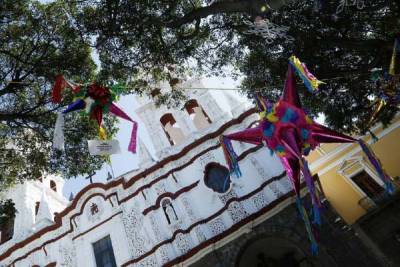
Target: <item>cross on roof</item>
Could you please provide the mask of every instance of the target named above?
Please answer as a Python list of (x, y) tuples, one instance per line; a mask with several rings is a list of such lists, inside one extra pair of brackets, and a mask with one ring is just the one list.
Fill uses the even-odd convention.
[(93, 172), (86, 177), (85, 178), (85, 179), (89, 179), (90, 180), (90, 184), (94, 183), (93, 182), (93, 177), (95, 174), (95, 172)]

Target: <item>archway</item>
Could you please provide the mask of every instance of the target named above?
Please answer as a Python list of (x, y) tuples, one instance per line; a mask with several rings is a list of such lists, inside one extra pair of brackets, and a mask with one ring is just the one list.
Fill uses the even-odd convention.
[(182, 130), (171, 113), (168, 113), (163, 115), (160, 119), (161, 124), (168, 139), (171, 145), (177, 145), (184, 141), (185, 137)]
[(192, 99), (185, 103), (185, 108), (191, 119), (196, 128), (199, 130), (209, 127), (211, 123), (211, 121), (209, 117), (202, 107), (198, 104), (197, 100), (193, 99)]
[(237, 257), (235, 266), (238, 267), (309, 267), (314, 266), (307, 258), (306, 254), (302, 250), (302, 249), (290, 240), (282, 238), (262, 236), (260, 237), (256, 237), (248, 241), (242, 248)]

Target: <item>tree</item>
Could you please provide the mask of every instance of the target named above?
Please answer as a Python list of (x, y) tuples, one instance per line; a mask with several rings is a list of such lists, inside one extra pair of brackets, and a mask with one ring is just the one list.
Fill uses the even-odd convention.
[[(100, 167), (104, 159), (89, 156), (85, 140), (96, 136), (97, 131), (94, 123), (89, 121), (88, 117), (77, 114), (68, 115), (66, 122), (66, 149), (65, 153), (52, 150), (51, 144), (56, 113), (72, 100), (72, 96), (68, 95), (63, 103), (55, 106), (51, 101), (51, 89), (56, 75), (61, 73), (70, 78), (79, 81), (86, 81), (94, 78), (95, 65), (91, 57), (91, 50), (79, 32), (73, 28), (62, 3), (42, 4), (36, 1), (14, 0), (2, 0), (0, 11), (0, 151), (0, 191), (5, 189), (10, 185), (30, 179), (37, 179), (43, 175), (50, 173), (61, 173), (66, 178), (90, 172)], [(115, 132), (112, 121), (107, 122), (111, 133)]]
[[(102, 66), (101, 75), (104, 79), (117, 78), (138, 78), (137, 74), (141, 72), (153, 79), (172, 79), (190, 72), (211, 75), (224, 75), (224, 66), (233, 66), (237, 72), (232, 75), (243, 74), (245, 78), (242, 87), (250, 92), (259, 91), (272, 99), (276, 98), (283, 85), (288, 58), (293, 52), (308, 64), (310, 70), (327, 83), (313, 98), (304, 91), (306, 105), (315, 116), (322, 111), (326, 116), (326, 122), (336, 129), (350, 132), (365, 131), (371, 112), (372, 99), (376, 98), (380, 91), (369, 78), (373, 68), (388, 69), (394, 38), (399, 28), (399, 1), (378, 0), (365, 2), (365, 7), (359, 11), (356, 6), (346, 6), (341, 14), (335, 14), (339, 4), (353, 2), (331, 0), (319, 1), (294, 0), (284, 5), (285, 1), (243, 0), (222, 0), (218, 1), (204, 0), (185, 1), (179, 0), (130, 1), (126, 0), (101, 0), (99, 1), (81, 1), (71, 4), (68, 11), (75, 19), (75, 26), (83, 35), (95, 38), (94, 46), (99, 50)], [(261, 37), (245, 33), (249, 29), (245, 22), (254, 22), (258, 17), (265, 18), (277, 25), (289, 27), (284, 31), (293, 39), (288, 39), (281, 36), (272, 38), (272, 42), (268, 43)], [(387, 124), (399, 108), (395, 105), (388, 105), (378, 119)]]
[[(236, 22), (243, 14), (263, 14), (267, 8), (265, 0), (219, 1), (177, 1), (173, 0), (139, 1), (108, 1), (87, 1), (71, 2), (68, 11), (75, 23), (76, 29), (89, 38), (95, 40), (93, 45), (98, 50), (102, 67), (99, 75), (103, 80), (114, 79), (128, 79), (132, 88), (137, 88), (136, 93), (150, 92), (154, 89), (151, 85), (152, 81), (169, 80), (171, 85), (176, 85), (175, 81), (184, 77), (191, 73), (206, 73), (210, 75), (222, 74), (218, 67), (225, 65), (224, 58), (229, 57), (229, 49), (237, 44), (235, 40)], [(171, 97), (181, 99), (182, 95), (176, 90), (169, 95), (161, 98), (168, 104)], [(281, 6), (280, 0), (272, 1), (274, 6)], [(193, 68), (193, 62), (198, 64)]]
[[(336, 129), (351, 132), (363, 133), (372, 126), (369, 122), (373, 111), (373, 103), (382, 91), (371, 78), (373, 69), (381, 69), (387, 72), (389, 68), (395, 38), (399, 33), (399, 8), (394, 1), (378, 1), (368, 2), (364, 8), (359, 10), (354, 6), (346, 7), (343, 12), (336, 14), (338, 3), (334, 1), (326, 1), (317, 11), (313, 4), (306, 1), (296, 1), (282, 8), (279, 13), (272, 13), (269, 19), (277, 24), (288, 27), (287, 33), (294, 40), (277, 38), (270, 44), (266, 44), (262, 39), (248, 36), (241, 39), (243, 46), (249, 47), (250, 53), (241, 59), (243, 64), (238, 63), (242, 72), (247, 75), (242, 87), (259, 90), (270, 98), (275, 98), (282, 87), (287, 63), (284, 59), (289, 57), (292, 53), (298, 55), (317, 76), (321, 80), (325, 81), (326, 85), (313, 96), (304, 90), (302, 95), (306, 106), (314, 114), (323, 113), (326, 117), (326, 122)], [(385, 106), (384, 112), (380, 113), (379, 120), (387, 125), (399, 109), (397, 104)]]
[[(79, 81), (97, 80), (103, 83), (122, 81), (128, 85), (125, 93), (149, 94), (156, 89), (156, 81), (169, 80), (172, 87), (177, 88), (180, 80), (191, 74), (226, 75), (224, 68), (229, 65), (235, 69), (230, 75), (244, 75), (243, 87), (250, 94), (257, 91), (272, 99), (276, 98), (282, 87), (289, 56), (294, 53), (308, 64), (310, 70), (328, 83), (312, 97), (307, 92), (303, 92), (305, 105), (314, 115), (323, 112), (329, 125), (349, 132), (366, 130), (373, 99), (377, 98), (380, 90), (369, 78), (373, 68), (387, 70), (394, 38), (399, 28), (399, 2), (386, 0), (368, 1), (362, 11), (353, 6), (346, 7), (342, 13), (336, 14), (338, 4), (351, 1), (317, 0), (313, 1), (295, 0), (291, 2), (280, 0), (193, 0), (189, 1), (177, 0), (106, 0), (54, 1), (48, 5), (33, 1), (6, 0), (1, 2), (0, 21), (0, 145), (1, 187), (27, 179), (34, 179), (45, 173), (60, 171), (67, 177), (89, 172), (101, 166), (103, 159), (87, 155), (85, 139), (96, 136), (96, 126), (84, 116), (72, 114), (67, 117), (67, 145), (65, 153), (57, 153), (51, 149), (52, 130), (56, 112), (72, 100), (69, 94), (61, 105), (50, 104), (50, 90), (55, 75), (61, 73), (72, 80)], [(261, 18), (268, 19), (274, 24), (287, 27), (282, 36), (272, 36), (269, 44), (262, 37), (247, 33), (250, 23)], [(161, 103), (179, 104), (183, 94), (178, 90), (172, 90), (169, 94), (160, 96)], [(387, 123), (399, 109), (396, 105), (387, 105), (378, 120)], [(100, 54), (101, 70), (96, 74), (91, 54), (93, 48)], [(112, 120), (106, 124), (112, 134), (115, 130)]]

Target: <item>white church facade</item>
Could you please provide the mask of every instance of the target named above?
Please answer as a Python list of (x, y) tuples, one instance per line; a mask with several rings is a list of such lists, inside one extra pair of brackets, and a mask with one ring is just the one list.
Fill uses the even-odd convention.
[[(151, 98), (138, 98), (139, 106), (136, 111), (149, 133), (159, 160), (154, 160), (141, 142), (139, 147), (141, 160), (140, 169), (124, 175), (104, 184), (94, 183), (81, 190), (70, 203), (61, 196), (63, 180), (56, 177), (48, 177), (42, 181), (28, 182), (11, 190), (9, 196), (14, 200), (18, 212), (15, 218), (12, 236), (0, 244), (0, 266), (27, 267), (59, 266), (68, 267), (159, 266), (338, 266), (323, 247), (320, 260), (309, 256), (307, 236), (300, 218), (296, 215), (290, 184), (278, 158), (263, 147), (234, 143), (243, 175), (240, 179), (230, 175), (219, 142), (220, 135), (253, 126), (258, 118), (256, 111), (230, 96), (226, 98), (232, 111), (225, 112), (219, 105), (219, 100), (206, 90), (190, 90), (187, 95), (189, 100), (182, 110), (157, 108)], [(341, 237), (346, 233), (334, 232), (330, 234)], [(200, 88), (201, 84), (195, 81), (192, 87)], [(365, 256), (365, 266), (373, 266), (368, 264), (369, 257)], [(327, 226), (328, 232), (335, 229)]]

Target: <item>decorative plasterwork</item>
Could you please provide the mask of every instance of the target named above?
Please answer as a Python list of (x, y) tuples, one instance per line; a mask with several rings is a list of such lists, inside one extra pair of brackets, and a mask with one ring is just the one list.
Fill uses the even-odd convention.
[(98, 222), (101, 218), (103, 213), (104, 213), (104, 207), (103, 202), (102, 200), (98, 201), (93, 200), (86, 204), (87, 206), (85, 210), (86, 218), (92, 223)]

